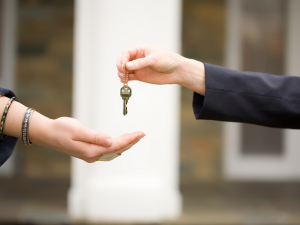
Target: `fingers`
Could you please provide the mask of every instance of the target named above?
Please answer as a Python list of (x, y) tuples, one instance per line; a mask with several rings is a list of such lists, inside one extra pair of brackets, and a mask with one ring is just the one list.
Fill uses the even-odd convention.
[(121, 153), (130, 148), (135, 144), (142, 138), (146, 135), (142, 132), (133, 132), (135, 133), (125, 134), (115, 139), (114, 142), (113, 146), (110, 148), (114, 148), (113, 149), (112, 151), (116, 153)]
[(151, 66), (152, 66), (156, 63), (155, 62), (154, 58), (150, 56), (148, 56), (144, 58), (137, 59), (129, 62), (126, 64), (126, 68), (129, 70), (136, 70)]
[(135, 132), (131, 133), (125, 134), (115, 139), (112, 145), (113, 146), (107, 147), (99, 146), (99, 145), (82, 141), (75, 141), (73, 140), (71, 144), (72, 148), (78, 153), (72, 155), (76, 157), (84, 160), (87, 162), (91, 163), (97, 161), (102, 155), (107, 153), (114, 152), (119, 154), (130, 148), (135, 144), (143, 137), (146, 135), (142, 132)]
[(77, 141), (73, 140), (71, 144), (70, 144), (72, 149), (72, 153), (70, 153), (70, 155), (83, 160), (89, 163), (95, 162), (97, 160), (104, 154), (107, 147), (100, 146), (98, 145), (85, 142), (81, 141)]
[(139, 138), (133, 142), (127, 145), (119, 150), (118, 150), (114, 152), (120, 154), (129, 149), (138, 142), (139, 142), (142, 137), (140, 138)]
[(117, 69), (119, 73), (122, 72), (123, 72), (122, 63), (122, 59), (120, 56), (117, 60), (116, 67), (117, 65)]
[(121, 58), (122, 67), (124, 67), (125, 63), (126, 63), (132, 60), (145, 57), (145, 53), (146, 47), (144, 46), (139, 46), (134, 48), (133, 48), (123, 51)]
[(135, 55), (131, 55), (129, 50), (124, 50), (126, 51), (123, 51), (121, 58), (121, 67), (123, 71), (125, 63), (129, 62), (131, 60), (129, 59), (134, 59)]
[(77, 140), (80, 141), (98, 145), (102, 146), (109, 147), (112, 145), (113, 141), (113, 139), (109, 136), (103, 133), (95, 131), (86, 127), (82, 127), (78, 136), (77, 135)]
[[(131, 80), (137, 80), (137, 79), (135, 75), (136, 74), (129, 74), (128, 78), (129, 82)], [(123, 81), (124, 83), (124, 73), (122, 73), (118, 72), (118, 75), (122, 83)]]
[(133, 48), (123, 51), (122, 55), (117, 61), (117, 68), (119, 72), (123, 72), (125, 63), (126, 63), (133, 60), (140, 58), (144, 58), (146, 56), (146, 52), (148, 51), (146, 47), (144, 46), (141, 46)]

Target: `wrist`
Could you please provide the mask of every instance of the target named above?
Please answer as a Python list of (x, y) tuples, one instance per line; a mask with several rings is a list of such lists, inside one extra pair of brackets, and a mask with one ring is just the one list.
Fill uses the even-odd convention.
[(195, 92), (202, 95), (205, 95), (205, 68), (203, 63), (199, 61), (191, 59), (185, 58), (183, 57), (181, 65), (181, 72), (180, 74), (181, 78), (180, 85), (190, 89)]
[(29, 140), (33, 143), (44, 146), (51, 147), (52, 147), (55, 142), (54, 138), (55, 136), (53, 129), (53, 120), (46, 117), (35, 111), (34, 111), (31, 117), (30, 121), (28, 135), (29, 133)]

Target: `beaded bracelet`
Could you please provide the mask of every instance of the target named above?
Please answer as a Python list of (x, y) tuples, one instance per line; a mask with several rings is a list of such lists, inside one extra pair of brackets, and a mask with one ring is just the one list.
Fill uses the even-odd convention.
[(13, 97), (12, 98), (11, 97), (5, 107), (1, 120), (0, 127), (0, 139), (3, 140), (4, 138), (3, 134), (4, 126), (8, 110), (11, 105), (11, 103), (17, 98)]
[(29, 136), (28, 132), (30, 119), (32, 114), (34, 110), (35, 109), (29, 108), (27, 108), (25, 112), (22, 124), (22, 140), (23, 144), (27, 146), (32, 144), (33, 143), (29, 141)]

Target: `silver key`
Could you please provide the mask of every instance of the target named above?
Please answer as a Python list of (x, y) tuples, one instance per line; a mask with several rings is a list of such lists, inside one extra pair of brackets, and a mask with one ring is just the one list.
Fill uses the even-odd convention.
[(120, 94), (123, 100), (123, 115), (125, 116), (127, 113), (127, 104), (130, 97), (131, 97), (132, 91), (130, 87), (125, 85), (125, 86), (122, 87), (120, 91)]

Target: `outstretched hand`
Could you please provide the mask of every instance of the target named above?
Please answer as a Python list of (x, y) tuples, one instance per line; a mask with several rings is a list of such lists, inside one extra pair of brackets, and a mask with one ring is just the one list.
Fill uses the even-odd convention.
[[(74, 118), (62, 117), (51, 121), (50, 120), (47, 133), (43, 131), (37, 131), (40, 129), (35, 129), (38, 125), (33, 122), (30, 127), (31, 131), (30, 140), (34, 143), (52, 148), (90, 163), (97, 161), (103, 154), (114, 152), (119, 154), (130, 148), (146, 135), (142, 132), (136, 132), (124, 134), (116, 138), (112, 138), (105, 134), (90, 129), (84, 126), (84, 124)], [(32, 118), (38, 120), (41, 115), (35, 111)]]
[(124, 67), (126, 64), (126, 69), (130, 71), (128, 80), (137, 80), (148, 83), (155, 84), (178, 84), (186, 87), (200, 94), (205, 95), (205, 82), (204, 65), (199, 61), (188, 59), (176, 53), (164, 51), (148, 47), (142, 46), (130, 49), (123, 52), (121, 57), (117, 60), (118, 75), (123, 83), (124, 79)]
[(124, 134), (119, 137), (112, 139), (107, 135), (90, 129), (86, 127), (79, 121), (75, 119), (63, 117), (58, 119), (54, 120), (54, 128), (57, 132), (56, 133), (56, 144), (55, 148), (60, 151), (64, 152), (75, 157), (82, 159), (89, 163), (97, 161), (103, 154), (114, 152), (115, 153), (121, 153), (132, 147), (135, 144), (143, 137), (146, 135), (142, 132), (136, 132)]

